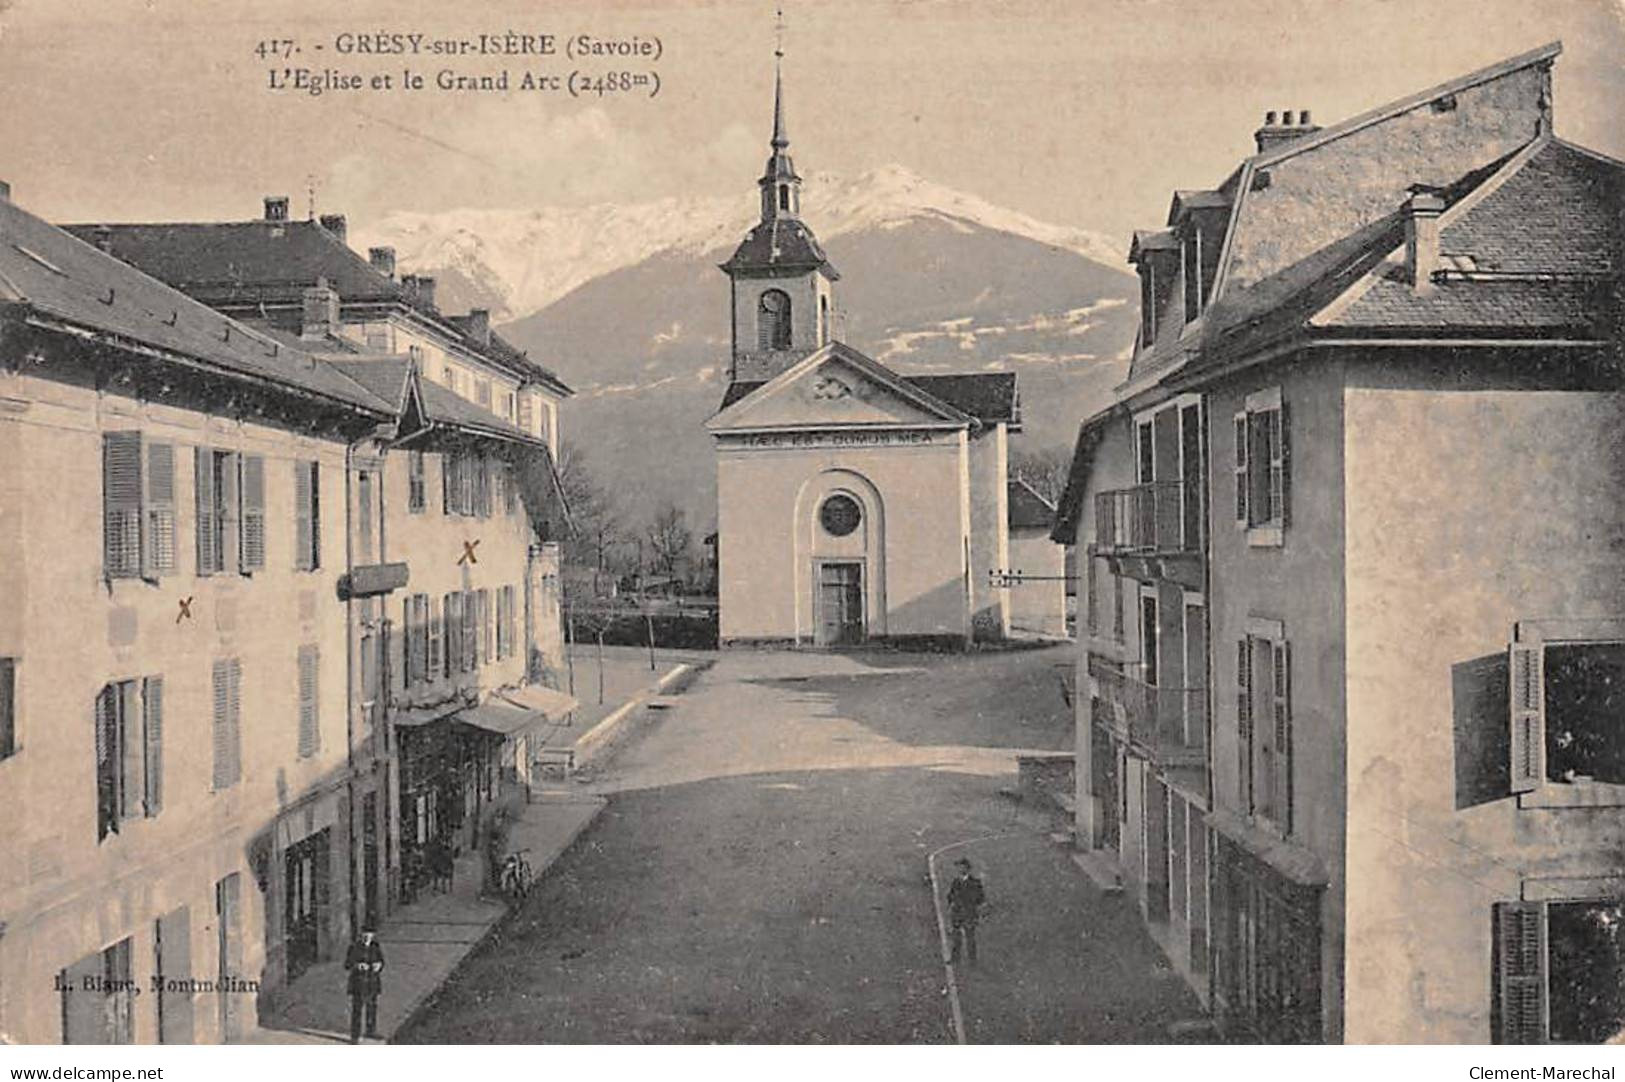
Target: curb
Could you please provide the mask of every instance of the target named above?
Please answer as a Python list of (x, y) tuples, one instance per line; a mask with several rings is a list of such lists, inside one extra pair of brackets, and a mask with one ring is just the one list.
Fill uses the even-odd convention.
[(680, 662), (662, 675), (657, 681), (641, 690), (582, 735), (571, 745), (575, 768), (590, 764), (612, 745), (628, 721), (637, 710), (690, 674), (700, 671), (700, 665)]
[[(509, 905), (472, 943), (442, 981), (424, 992), (408, 1007), (401, 1020), (379, 1043), (391, 1044), (398, 1033), (410, 1027), (435, 999), (471, 956), (480, 951), (496, 933), (510, 923), (520, 908)], [(596, 804), (595, 810), (572, 829), (553, 853), (535, 869), (532, 880), (533, 888), (546, 874), (574, 845), (587, 828), (592, 825), (607, 806), (608, 800), (602, 797), (593, 799), (578, 798), (558, 803)]]

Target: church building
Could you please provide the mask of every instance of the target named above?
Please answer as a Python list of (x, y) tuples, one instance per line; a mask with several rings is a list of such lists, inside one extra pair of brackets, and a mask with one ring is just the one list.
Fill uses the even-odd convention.
[(994, 573), (1010, 567), (1007, 480), (1008, 436), (1021, 428), (1014, 373), (903, 376), (833, 337), (838, 273), (800, 213), (801, 183), (790, 160), (780, 77), (776, 83), (771, 155), (760, 181), (762, 216), (721, 268), (730, 280), (732, 339), (728, 386), (719, 411), (707, 424), (718, 453), (719, 636), (724, 644), (849, 645), (878, 640), (955, 647), (1010, 634), (1009, 589), (995, 584)]

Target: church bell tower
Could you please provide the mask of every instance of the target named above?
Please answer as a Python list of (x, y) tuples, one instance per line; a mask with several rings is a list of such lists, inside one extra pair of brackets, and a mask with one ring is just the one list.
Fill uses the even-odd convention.
[(834, 303), (833, 284), (839, 276), (810, 229), (801, 221), (801, 180), (788, 153), (789, 141), (785, 124), (781, 48), (775, 50), (775, 89), (770, 158), (758, 183), (760, 190), (760, 221), (748, 232), (729, 260), (719, 266), (730, 278), (732, 337), (729, 382), (757, 382), (770, 379), (829, 342), (833, 336)]

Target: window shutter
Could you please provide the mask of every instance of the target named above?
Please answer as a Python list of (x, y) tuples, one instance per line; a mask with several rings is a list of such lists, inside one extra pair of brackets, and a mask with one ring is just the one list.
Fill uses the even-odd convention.
[(443, 513), (448, 516), (454, 513), (454, 488), (452, 464), (453, 460), (451, 456), (444, 454), (436, 456), (439, 464), (442, 483)]
[(1283, 400), (1276, 412), (1277, 434), (1275, 444), (1275, 450), (1278, 456), (1278, 465), (1274, 468), (1278, 475), (1276, 512), (1283, 528), (1290, 524), (1291, 506), (1291, 430), (1288, 404)]
[(296, 523), (296, 570), (312, 570), (311, 557), (314, 533), (314, 525), (312, 511), (312, 480), (310, 467), (307, 462), (294, 462)]
[(1545, 704), (1543, 670), (1544, 646), (1538, 643), (1513, 643), (1509, 648), (1511, 748), (1511, 788), (1514, 793), (1533, 790), (1541, 784), (1545, 775)]
[(241, 675), (240, 662), (231, 659), (215, 661), (213, 668), (213, 789), (222, 790), (234, 785), (240, 777), (240, 687)]
[(409, 595), (403, 599), (402, 605), (401, 668), (403, 688), (410, 688), (415, 678), (411, 655), (412, 630), (415, 595)]
[(163, 775), (162, 729), (163, 721), (163, 677), (149, 677), (143, 683), (143, 720), (145, 773), (144, 810), (147, 817), (155, 817), (162, 809)]
[(424, 452), (417, 450), (409, 452), (409, 512), (420, 512), (425, 511), (426, 495), (425, 473), (426, 469)]
[(16, 678), (17, 660), (13, 658), (0, 658), (0, 758), (6, 758), (15, 753), (17, 745), (16, 720)]
[(262, 456), (246, 455), (240, 457), (241, 528), (240, 549), (240, 568), (244, 573), (262, 569), (265, 564), (264, 529), (265, 507), (264, 474), (264, 460)]
[(442, 671), (443, 619), (439, 599), (429, 598), (429, 624), (427, 669), (428, 677), (432, 680)]
[(150, 578), (175, 571), (174, 447), (167, 443), (149, 443), (147, 449), (146, 497), (147, 527), (145, 537), (143, 573)]
[(1275, 788), (1277, 803), (1277, 820), (1286, 834), (1291, 834), (1292, 825), (1292, 734), (1290, 692), (1290, 645), (1283, 642), (1272, 644), (1274, 659), (1273, 666), (1274, 747), (1277, 776)]
[(319, 657), (318, 649), (313, 644), (300, 647), (298, 654), (298, 753), (301, 758), (313, 756), (319, 749), (320, 745), (317, 705)]
[(471, 590), (463, 594), (461, 605), (462, 611), (462, 646), (463, 650), (462, 667), (465, 672), (472, 672), (477, 667), (478, 629), (475, 596)]
[(1251, 652), (1248, 637), (1238, 638), (1237, 665), (1238, 779), (1241, 801), (1251, 815), (1253, 809), (1252, 759), (1253, 755), (1253, 736), (1251, 686)]
[(197, 446), (194, 450), (194, 476), (196, 519), (197, 571), (199, 575), (209, 574), (220, 570), (218, 557), (215, 513), (216, 503), (211, 449)]
[(474, 498), (474, 472), (477, 461), (473, 455), (466, 453), (458, 456), (458, 485), (459, 513), (465, 516), (471, 516), (475, 513)]
[(493, 650), (493, 628), (489, 589), (482, 589), (477, 592), (476, 615), (479, 628), (479, 640), (476, 664), (486, 664), (492, 660)]
[(1248, 522), (1248, 478), (1247, 473), (1249, 433), (1246, 414), (1242, 412), (1234, 415), (1234, 431), (1235, 517), (1238, 522), (1244, 525)]
[(1498, 1020), (1495, 1043), (1510, 1044), (1547, 1043), (1546, 964), (1547, 960), (1546, 923), (1542, 902), (1503, 902), (1493, 905), (1493, 932), (1495, 940)]
[(145, 748), (134, 728), (140, 715), (139, 688), (135, 680), (117, 683), (118, 699), (115, 718), (120, 764), (119, 799), (119, 815), (122, 820), (140, 816), (144, 789), (142, 773)]
[(229, 710), (228, 719), (230, 784), (235, 784), (241, 777), (241, 662), (233, 658), (229, 663)]
[(116, 687), (110, 684), (104, 686), (96, 697), (94, 713), (98, 827), (98, 842), (118, 830), (118, 742), (116, 724)]
[(141, 517), (142, 485), (141, 434), (137, 432), (107, 432), (103, 437), (104, 524), (104, 573), (109, 577), (132, 577), (142, 574), (142, 526)]
[(444, 598), (445, 665), (443, 674), (448, 678), (461, 667), (461, 594), (447, 593)]

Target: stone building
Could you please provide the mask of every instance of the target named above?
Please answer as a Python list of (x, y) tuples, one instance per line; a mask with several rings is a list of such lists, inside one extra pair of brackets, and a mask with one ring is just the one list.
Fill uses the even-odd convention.
[(732, 343), (728, 386), (719, 411), (706, 425), (716, 444), (718, 467), (719, 634), (723, 642), (840, 645), (883, 639), (961, 645), (1010, 633), (1009, 597), (990, 577), (1009, 563), (1007, 483), (1008, 437), (1021, 429), (1014, 374), (1004, 373), (904, 377), (833, 337), (837, 272), (800, 213), (801, 181), (789, 157), (780, 86), (776, 88), (771, 155), (760, 181), (761, 217), (722, 268), (730, 280)]
[(1130, 257), (1142, 275), (1142, 330), (1129, 375), (1112, 406), (1084, 423), (1054, 536), (1087, 546), (1087, 632), (1079, 637), (1078, 842), (1102, 882), (1119, 878), (1176, 966), (1227, 1027), (1270, 1041), (1525, 1042), (1606, 1040), (1625, 1023), (1619, 932), (1625, 900), (1625, 741), (1617, 724), (1625, 649), (1625, 459), (1619, 452), (1624, 165), (1556, 137), (1551, 107), (1555, 43), (1321, 129), (1303, 113), (1268, 114), (1253, 154), (1213, 190), (1176, 192), (1165, 230), (1136, 234)]

